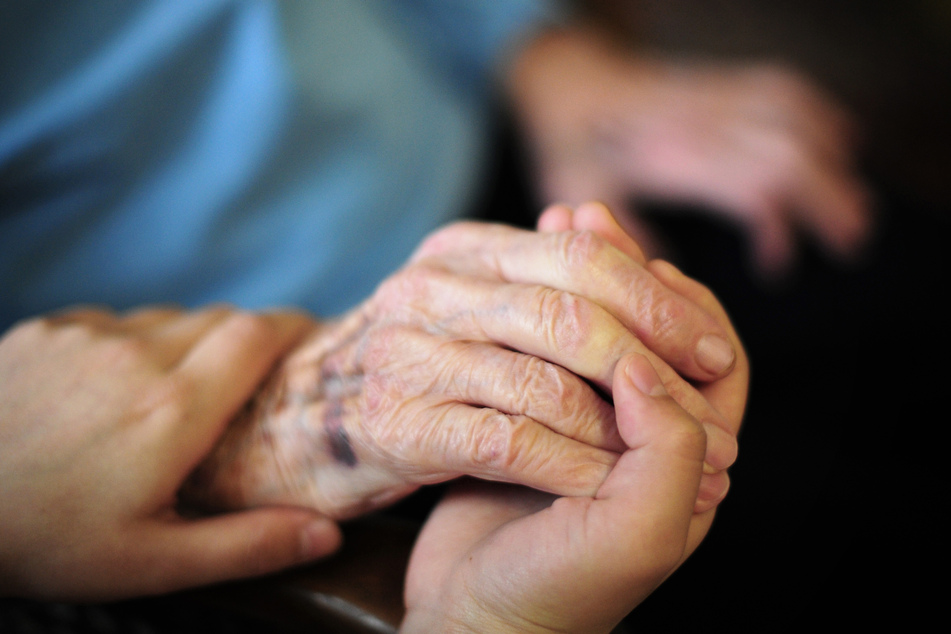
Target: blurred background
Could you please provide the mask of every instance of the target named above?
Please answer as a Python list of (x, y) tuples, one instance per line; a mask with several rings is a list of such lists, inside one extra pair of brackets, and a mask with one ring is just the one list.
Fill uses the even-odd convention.
[(642, 0), (638, 2), (591, 2), (615, 24), (623, 24), (638, 47), (666, 54), (711, 56), (726, 60), (761, 59), (790, 64), (808, 74), (850, 109), (860, 125), (862, 167), (875, 196), (877, 231), (862, 261), (849, 267), (829, 260), (808, 245), (793, 275), (769, 285), (748, 272), (739, 236), (688, 209), (653, 216), (676, 247), (682, 268), (711, 286), (730, 311), (750, 353), (753, 367), (751, 398), (728, 497), (708, 539), (693, 558), (627, 620), (631, 631), (686, 631), (688, 627), (757, 631), (822, 623), (856, 626), (894, 617), (907, 626), (928, 623), (941, 604), (935, 580), (943, 577), (946, 547), (942, 516), (947, 501), (946, 448), (939, 438), (948, 420), (946, 359), (951, 349), (942, 298), (949, 290), (947, 247), (951, 191), (951, 3), (944, 0), (797, 0)]
[[(752, 270), (746, 243), (737, 229), (695, 209), (637, 201), (669, 246), (676, 264), (714, 289), (729, 311), (750, 353), (753, 370), (751, 396), (730, 491), (709, 537), (693, 557), (623, 623), (624, 632), (678, 632), (691, 630), (769, 631), (822, 624), (854, 628), (895, 617), (910, 631), (928, 624), (943, 605), (941, 584), (945, 558), (944, 506), (948, 502), (945, 447), (941, 430), (948, 425), (948, 360), (951, 345), (941, 297), (949, 291), (948, 243), (951, 193), (951, 0), (583, 0), (580, 4), (607, 27), (621, 31), (637, 52), (731, 62), (765, 61), (796, 67), (845, 104), (859, 124), (861, 166), (875, 200), (876, 230), (861, 259), (848, 264), (833, 260), (807, 241), (795, 268), (781, 278), (765, 279)], [(387, 539), (357, 523), (348, 528), (347, 553), (302, 574), (165, 598), (134, 601), (107, 608), (17, 603), (16, 620), (0, 621), (0, 631), (36, 631), (45, 622), (57, 631), (118, 632), (388, 631), (384, 623), (364, 620), (361, 611), (318, 626), (317, 613), (344, 605), (333, 597), (344, 579), (364, 598), (388, 600), (386, 618), (399, 621), (401, 576), (413, 529), (400, 520), (424, 512), (428, 501), (414, 498), (383, 519)], [(538, 213), (513, 149), (498, 166), (496, 195)]]

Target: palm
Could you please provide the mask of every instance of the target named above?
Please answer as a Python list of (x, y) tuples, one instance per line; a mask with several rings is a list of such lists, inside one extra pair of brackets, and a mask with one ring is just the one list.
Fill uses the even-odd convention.
[(546, 603), (555, 608), (564, 604), (566, 589), (543, 581), (564, 579), (558, 569), (568, 570), (568, 558), (552, 558), (551, 552), (564, 551), (564, 544), (555, 544), (558, 533), (550, 530), (550, 510), (554, 496), (526, 488), (492, 483), (466, 482), (455, 487), (437, 507), (427, 522), (415, 546), (407, 574), (407, 607), (411, 611), (437, 605), (441, 610), (468, 606), (470, 588), (475, 588), (488, 599), (491, 616), (514, 625), (528, 616), (521, 613), (523, 606), (536, 606), (537, 618), (530, 619), (539, 623), (545, 622)]

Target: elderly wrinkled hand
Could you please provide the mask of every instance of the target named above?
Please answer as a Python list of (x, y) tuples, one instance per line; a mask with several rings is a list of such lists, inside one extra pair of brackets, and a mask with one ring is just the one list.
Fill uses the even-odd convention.
[(309, 506), (333, 517), (349, 517), (387, 504), (423, 485), (466, 475), (523, 484), (560, 495), (593, 495), (626, 447), (619, 435), (610, 398), (616, 363), (626, 354), (637, 351), (650, 359), (672, 396), (703, 425), (707, 435), (706, 470), (697, 505), (701, 510), (715, 506), (727, 491), (726, 469), (735, 459), (739, 412), (720, 412), (688, 379), (702, 386), (715, 386), (746, 360), (729, 323), (652, 273), (635, 247), (620, 248), (594, 231), (531, 232), (497, 225), (460, 223), (436, 232), (423, 243), (406, 267), (383, 283), (373, 297), (341, 319), (321, 325), (284, 362), (192, 479), (186, 496), (199, 504), (232, 508), (278, 503)]
[(843, 109), (805, 77), (783, 66), (762, 64), (733, 65), (663, 59), (631, 53), (594, 28), (574, 28), (542, 35), (526, 48), (513, 65), (508, 84), (536, 161), (543, 198), (574, 205), (590, 199), (603, 200), (622, 215), (621, 222), (649, 252), (656, 252), (654, 236), (630, 206), (631, 199), (642, 198), (701, 206), (735, 222), (748, 233), (757, 265), (762, 272), (780, 271), (792, 262), (798, 232), (810, 234), (831, 253), (845, 258), (855, 254), (871, 230), (870, 198), (854, 164), (854, 125)]

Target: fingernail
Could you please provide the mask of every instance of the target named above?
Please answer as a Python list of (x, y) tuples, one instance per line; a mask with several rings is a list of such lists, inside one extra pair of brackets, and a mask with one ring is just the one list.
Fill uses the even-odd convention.
[(301, 554), (303, 559), (307, 560), (326, 555), (334, 551), (339, 543), (338, 530), (334, 522), (325, 518), (320, 518), (305, 525), (301, 532)]
[(701, 338), (696, 347), (695, 356), (696, 361), (700, 367), (714, 375), (719, 376), (731, 369), (736, 359), (736, 354), (733, 345), (722, 337), (712, 334), (706, 334)]
[(662, 396), (668, 394), (660, 378), (649, 362), (644, 356), (636, 355), (629, 360), (626, 366), (625, 371), (628, 377), (637, 389), (643, 393), (653, 397)]
[(737, 437), (713, 423), (705, 423), (703, 427), (707, 437), (707, 454), (705, 460), (705, 469), (707, 465), (717, 472), (727, 469), (735, 463), (738, 453)]
[(697, 501), (703, 504), (706, 509), (713, 508), (725, 498), (728, 492), (730, 483), (729, 477), (724, 471), (720, 474), (712, 475), (708, 475), (701, 478)]

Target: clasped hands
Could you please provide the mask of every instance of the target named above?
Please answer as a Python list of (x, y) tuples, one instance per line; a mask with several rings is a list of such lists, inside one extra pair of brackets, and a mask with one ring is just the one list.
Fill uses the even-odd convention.
[[(172, 310), (147, 310), (120, 317), (95, 310), (24, 324), (2, 342), (3, 422), (3, 512), (18, 508), (21, 517), (2, 528), (0, 588), (29, 595), (98, 598), (155, 592), (277, 569), (332, 552), (341, 539), (333, 521), (386, 505), (422, 485), (467, 475), (533, 487), (466, 485), (440, 504), (421, 536), (408, 575), (406, 629), (527, 626), (523, 622), (596, 631), (624, 616), (697, 546), (729, 484), (725, 469), (733, 462), (748, 380), (747, 358), (722, 308), (708, 291), (664, 262), (648, 262), (602, 205), (547, 209), (536, 233), (474, 223), (453, 225), (428, 237), (405, 268), (386, 281), (372, 298), (337, 321), (319, 324), (296, 314), (247, 315), (218, 308), (187, 314)], [(186, 520), (178, 511), (179, 492), (191, 503), (236, 512)], [(556, 599), (559, 581), (595, 602), (582, 606)], [(503, 576), (513, 565), (532, 579)]]
[[(320, 325), (286, 360), (195, 476), (188, 493), (206, 505), (237, 509), (275, 503), (304, 505), (335, 518), (349, 518), (388, 504), (425, 484), (444, 481), (464, 474), (522, 484), (561, 495), (593, 495), (625, 449), (610, 400), (617, 361), (633, 351), (648, 356), (679, 403), (703, 424), (708, 438), (707, 468), (697, 510), (712, 508), (727, 491), (726, 469), (736, 457), (736, 415), (729, 408), (723, 413), (682, 376), (705, 383), (727, 374), (734, 364), (737, 345), (728, 325), (699, 304), (695, 293), (683, 294), (683, 278), (668, 265), (645, 266), (637, 246), (622, 232), (602, 205), (582, 206), (577, 222), (593, 223), (604, 231), (522, 231), (503, 226), (466, 223), (451, 226), (427, 238), (406, 267), (387, 280), (367, 302), (338, 321)], [(540, 220), (543, 229), (572, 213), (566, 208), (553, 208)]]

